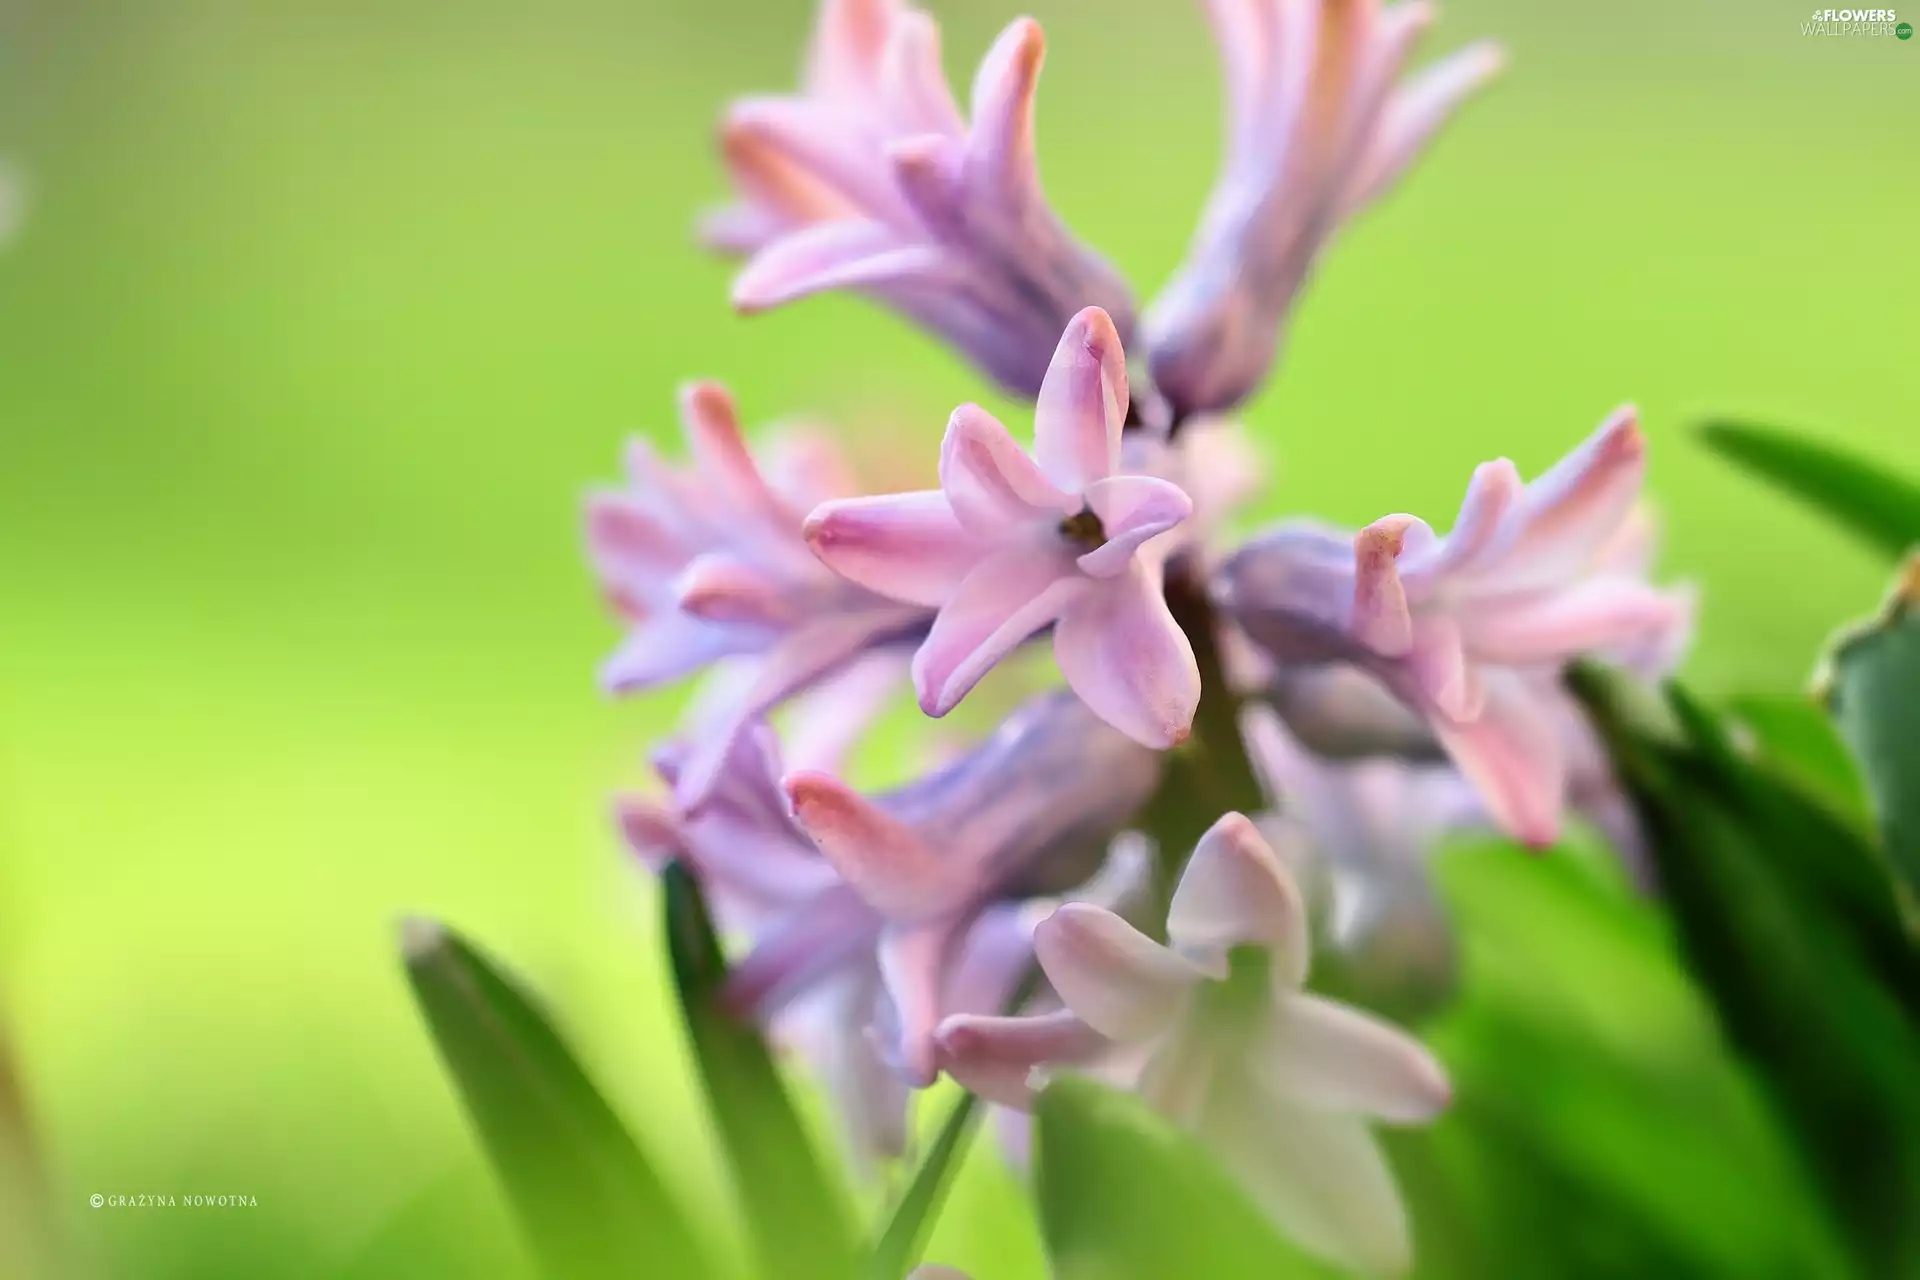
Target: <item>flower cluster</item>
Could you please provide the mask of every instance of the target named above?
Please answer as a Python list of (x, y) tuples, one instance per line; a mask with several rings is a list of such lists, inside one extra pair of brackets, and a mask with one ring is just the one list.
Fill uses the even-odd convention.
[[(721, 140), (736, 199), (704, 224), (711, 244), (746, 257), (733, 298), (748, 313), (835, 288), (868, 294), (945, 340), (1033, 407), (1030, 445), (976, 404), (954, 410), (938, 448), (938, 489), (862, 495), (826, 443), (788, 430), (749, 447), (726, 392), (703, 383), (682, 396), (688, 465), (633, 446), (626, 485), (588, 501), (590, 559), (627, 635), (602, 672), (617, 694), (704, 674), (680, 733), (655, 755), (658, 792), (620, 805), (626, 840), (649, 867), (677, 861), (698, 876), (737, 952), (727, 997), (803, 1057), (837, 1098), (855, 1154), (869, 1164), (904, 1152), (910, 1098), (944, 1071), (981, 1096), (1020, 1109), (1050, 1072), (1083, 1069), (1122, 1083), (1206, 1142), (1286, 1233), (1313, 1251), (1369, 1270), (1403, 1267), (1411, 1246), (1393, 1182), (1367, 1122), (1425, 1122), (1448, 1103), (1446, 1073), (1418, 1043), (1372, 1016), (1307, 992), (1309, 915), (1324, 905), (1318, 935), (1341, 949), (1384, 948), (1400, 985), (1443, 987), (1450, 945), (1425, 883), (1434, 842), (1460, 826), (1495, 827), (1532, 846), (1554, 842), (1568, 810), (1587, 816), (1631, 856), (1635, 834), (1591, 731), (1558, 685), (1567, 663), (1593, 655), (1657, 673), (1685, 647), (1691, 601), (1650, 583), (1643, 433), (1625, 410), (1531, 484), (1504, 458), (1479, 466), (1450, 532), (1395, 514), (1353, 533), (1293, 520), (1233, 546), (1226, 517), (1258, 480), (1228, 413), (1258, 389), (1321, 246), (1407, 168), (1454, 107), (1500, 65), (1498, 51), (1477, 45), (1402, 77), (1430, 11), (1418, 0), (1208, 0), (1227, 76), (1227, 158), (1186, 263), (1136, 326), (1129, 287), (1052, 213), (1038, 180), (1034, 118), (1043, 36), (1029, 18), (1011, 24), (985, 55), (964, 117), (944, 79), (934, 20), (898, 0), (823, 0), (801, 93), (731, 106)], [(927, 717), (947, 716), (998, 664), (1046, 640), (1064, 686), (1013, 709), (996, 731), (893, 790), (867, 795), (842, 779), (847, 750), (907, 680)], [(1156, 872), (1160, 943), (1114, 914), (1125, 883)], [(1208, 781), (1230, 773), (1265, 785), (1244, 798)]]

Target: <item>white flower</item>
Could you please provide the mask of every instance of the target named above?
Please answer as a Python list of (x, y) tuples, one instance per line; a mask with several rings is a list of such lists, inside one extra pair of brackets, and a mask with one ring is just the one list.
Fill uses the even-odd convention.
[(1378, 1272), (1403, 1270), (1410, 1258), (1407, 1221), (1389, 1169), (1367, 1126), (1369, 1118), (1402, 1123), (1426, 1123), (1450, 1101), (1451, 1088), (1440, 1064), (1413, 1038), (1368, 1014), (1306, 993), (1308, 933), (1301, 893), (1251, 820), (1229, 813), (1201, 839), (1174, 895), (1166, 924), (1170, 946), (1155, 942), (1109, 911), (1083, 902), (1063, 905), (1034, 931), (1035, 952), (1066, 1010), (1037, 1018), (953, 1017), (939, 1029), (942, 1063), (963, 1085), (998, 1102), (1030, 1106), (1032, 1069), (1043, 1064), (1139, 1062), (1132, 1086), (1147, 1102), (1206, 1142), (1280, 1229), (1305, 1247), (1342, 1263)]

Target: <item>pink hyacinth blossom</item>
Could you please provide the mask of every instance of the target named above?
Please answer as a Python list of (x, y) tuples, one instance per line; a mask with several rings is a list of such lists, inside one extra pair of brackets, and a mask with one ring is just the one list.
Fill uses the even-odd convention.
[(941, 1018), (957, 1009), (994, 1009), (999, 999), (984, 999), (991, 986), (1004, 995), (1018, 971), (988, 967), (991, 981), (969, 980), (959, 949), (987, 911), (1032, 898), (1075, 892), (1097, 870), (1119, 828), (1151, 794), (1160, 774), (1159, 757), (1104, 725), (1072, 698), (1056, 695), (1037, 700), (1008, 719), (991, 739), (943, 771), (872, 801), (830, 775), (801, 771), (782, 780), (795, 820), (845, 882), (883, 923), (877, 939), (878, 962), (898, 1024), (898, 1066), (910, 1084), (923, 1088), (935, 1078), (933, 1033)]
[(1186, 738), (1201, 690), (1193, 650), (1165, 603), (1162, 580), (1170, 533), (1191, 513), (1192, 503), (1178, 486), (1160, 478), (1120, 471), (1121, 435), (1129, 392), (1119, 336), (1105, 313), (1091, 307), (1076, 316), (1060, 339), (1038, 398), (1033, 454), (1021, 449), (1001, 423), (975, 405), (954, 413), (942, 446), (939, 490), (826, 503), (809, 516), (805, 534), (820, 559), (851, 582), (880, 594), (939, 611), (914, 660), (913, 677), (923, 711), (936, 718), (949, 712), (997, 662), (1030, 637), (1051, 626), (1056, 660), (1070, 687), (1107, 722), (1145, 745), (1165, 750)]
[(680, 410), (693, 463), (682, 468), (666, 464), (645, 441), (630, 446), (627, 487), (589, 495), (586, 516), (588, 548), (604, 593), (627, 628), (625, 639), (601, 669), (602, 684), (616, 694), (646, 689), (711, 669), (711, 675), (688, 715), (691, 750), (679, 775), (678, 801), (695, 808), (709, 792), (735, 739), (747, 726), (795, 694), (831, 683), (878, 650), (904, 653), (924, 635), (933, 612), (878, 596), (830, 573), (813, 557), (802, 535), (804, 512), (821, 497), (822, 485), (838, 485), (838, 469), (817, 444), (803, 454), (789, 440), (786, 466), (763, 472), (742, 437), (731, 397), (715, 384), (696, 384), (683, 391)]
[(1035, 953), (1065, 1009), (1038, 1017), (955, 1016), (941, 1025), (938, 1037), (942, 1066), (966, 1087), (1006, 1106), (1030, 1106), (1036, 1070), (1093, 1064), (1110, 1076), (1117, 1062), (1133, 1062), (1132, 1086), (1145, 1101), (1205, 1142), (1279, 1227), (1304, 1246), (1336, 1261), (1370, 1270), (1401, 1271), (1410, 1254), (1406, 1218), (1391, 1173), (1367, 1126), (1370, 1118), (1399, 1123), (1426, 1123), (1448, 1104), (1452, 1092), (1443, 1068), (1417, 1041), (1366, 1013), (1304, 992), (1310, 942), (1304, 907), (1295, 882), (1250, 820), (1228, 813), (1200, 840), (1172, 898), (1163, 946), (1099, 906), (1064, 904), (1034, 930)]
[(1459, 103), (1500, 68), (1503, 55), (1491, 44), (1472, 45), (1396, 84), (1413, 44), (1433, 17), (1429, 6), (1417, 0), (1382, 7), (1378, 0), (1206, 0), (1226, 73), (1227, 155), (1185, 264), (1150, 309), (1142, 328), (1154, 382), (1180, 414), (1227, 409), (1253, 393), (1272, 363), (1290, 308), (1322, 249), (1346, 218), (1394, 183)]
[(724, 156), (739, 198), (706, 222), (705, 237), (718, 248), (752, 256), (733, 285), (735, 306), (756, 313), (818, 292), (846, 288), (872, 296), (955, 345), (1010, 390), (1029, 396), (1039, 388), (1051, 342), (1077, 310), (1098, 304), (1129, 326), (1132, 302), (1123, 279), (1071, 236), (1047, 202), (1039, 180), (1034, 143), (1035, 95), (1045, 44), (1038, 24), (1024, 17), (1008, 27), (985, 56), (973, 86), (971, 122), (962, 117), (942, 71), (938, 27), (930, 16), (897, 0), (824, 0), (801, 94), (742, 100), (730, 108), (723, 133)]
[(1567, 790), (1567, 750), (1555, 707), (1553, 678), (1566, 663), (1583, 655), (1667, 648), (1692, 614), (1689, 595), (1658, 590), (1619, 556), (1619, 537), (1634, 518), (1645, 470), (1645, 443), (1632, 410), (1621, 410), (1581, 446), (1530, 485), (1505, 458), (1478, 467), (1452, 531), (1443, 539), (1412, 515), (1387, 516), (1350, 537), (1318, 526), (1284, 527), (1242, 548), (1215, 579), (1222, 605), (1273, 658), (1284, 663), (1350, 663), (1366, 669), (1423, 718), (1449, 756), (1480, 792), (1498, 826), (1532, 846), (1556, 840)]

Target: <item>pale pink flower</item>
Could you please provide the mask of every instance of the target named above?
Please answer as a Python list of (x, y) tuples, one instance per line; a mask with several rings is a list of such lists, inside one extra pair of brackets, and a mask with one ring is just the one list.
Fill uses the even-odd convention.
[(696, 807), (711, 787), (734, 741), (747, 726), (790, 697), (834, 680), (877, 651), (905, 653), (924, 636), (933, 612), (866, 592), (822, 567), (801, 536), (804, 512), (823, 497), (844, 492), (844, 480), (833, 456), (788, 446), (780, 468), (764, 474), (742, 438), (732, 400), (717, 384), (695, 384), (681, 394), (681, 413), (692, 465), (671, 467), (643, 440), (629, 446), (627, 487), (590, 494), (586, 514), (588, 552), (604, 593), (628, 628), (622, 644), (601, 668), (601, 683), (616, 694), (645, 689), (714, 668), (688, 716), (689, 753), (679, 774), (679, 804)]
[(1366, 669), (1423, 717), (1454, 762), (1477, 787), (1499, 826), (1531, 845), (1556, 840), (1567, 786), (1566, 751), (1553, 704), (1555, 675), (1568, 661), (1584, 655), (1667, 645), (1691, 615), (1689, 596), (1657, 590), (1617, 556), (1618, 537), (1633, 517), (1645, 472), (1645, 443), (1632, 410), (1622, 410), (1600, 427), (1581, 447), (1528, 486), (1505, 458), (1478, 467), (1452, 531), (1443, 540), (1412, 515), (1387, 516), (1352, 536), (1313, 526), (1284, 527), (1242, 548), (1215, 580), (1222, 606), (1280, 663), (1348, 662)]
[(1118, 471), (1128, 391), (1120, 339), (1106, 313), (1091, 307), (1076, 317), (1061, 337), (1038, 398), (1033, 454), (1020, 449), (1004, 426), (976, 405), (954, 413), (942, 446), (939, 490), (829, 502), (808, 517), (806, 535), (820, 559), (854, 584), (915, 605), (939, 610), (914, 660), (913, 677), (923, 711), (936, 718), (949, 712), (997, 662), (1028, 638), (1051, 626), (1056, 662), (1071, 688), (1106, 721), (1145, 745), (1163, 749), (1185, 740), (1200, 696), (1199, 675), (1192, 648), (1162, 594), (1166, 535), (1189, 515), (1192, 503), (1178, 486), (1156, 477)]
[(1503, 55), (1491, 44), (1470, 46), (1395, 85), (1414, 42), (1433, 17), (1428, 5), (1415, 0), (1384, 7), (1375, 0), (1207, 0), (1224, 65), (1227, 108), (1226, 156), (1186, 262), (1151, 308), (1142, 328), (1154, 383), (1181, 415), (1228, 408), (1248, 397), (1268, 373), (1291, 306), (1321, 250), (1348, 217), (1394, 183), (1461, 100), (1499, 69)]
[(1418, 1042), (1366, 1013), (1305, 993), (1310, 943), (1301, 896), (1289, 874), (1248, 818), (1230, 813), (1211, 828), (1194, 852), (1171, 901), (1163, 946), (1111, 913), (1091, 904), (1064, 904), (1034, 930), (1037, 959), (1066, 1007), (1060, 1013), (1027, 1018), (956, 1015), (939, 1028), (940, 1064), (967, 1088), (1008, 1106), (1030, 1106), (1036, 1067), (1138, 1061), (1132, 1084), (1145, 1101), (1206, 1143), (1280, 1229), (1305, 1247), (1340, 1262), (1373, 1270), (1402, 1270), (1409, 1256), (1408, 1224), (1389, 1168), (1370, 1132), (1367, 1119), (1424, 1124), (1451, 1100), (1445, 1071)]
[(739, 201), (707, 220), (705, 235), (717, 247), (752, 256), (734, 284), (734, 303), (743, 312), (761, 311), (823, 290), (851, 289), (876, 298), (957, 346), (1010, 390), (1031, 396), (1039, 387), (1050, 344), (1074, 313), (1089, 304), (1106, 307), (1123, 327), (1131, 322), (1131, 300), (1123, 279), (1070, 235), (1044, 197), (1034, 154), (1034, 99), (1045, 43), (1038, 24), (1024, 17), (1007, 28), (984, 58), (973, 86), (971, 123), (964, 119), (948, 88), (941, 64), (938, 27), (930, 16), (897, 0), (824, 0), (800, 95), (742, 100), (729, 110), (723, 134), (724, 155)]

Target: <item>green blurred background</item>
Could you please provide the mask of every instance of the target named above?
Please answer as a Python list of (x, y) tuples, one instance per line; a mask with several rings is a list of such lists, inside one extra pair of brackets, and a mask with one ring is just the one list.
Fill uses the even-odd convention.
[[(657, 960), (649, 889), (619, 856), (604, 814), (676, 700), (608, 704), (591, 673), (613, 636), (580, 562), (576, 504), (632, 432), (669, 434), (675, 383), (696, 374), (729, 381), (752, 419), (815, 411), (920, 468), (951, 406), (986, 390), (939, 348), (858, 301), (824, 299), (748, 322), (726, 309), (727, 268), (693, 249), (690, 217), (720, 195), (712, 122), (729, 95), (789, 86), (810, 14), (802, 0), (6, 0), (0, 7), (0, 149), (30, 180), (28, 219), (0, 264), (0, 988), (52, 1171), (60, 1223), (100, 1272), (117, 1275), (509, 1274), (519, 1264), (497, 1200), (410, 1004), (392, 952), (401, 911), (446, 916), (537, 984), (612, 1098), (704, 1204), (719, 1194)], [(1391, 198), (1339, 242), (1308, 291), (1281, 374), (1248, 415), (1278, 471), (1266, 512), (1310, 510), (1351, 523), (1403, 508), (1447, 521), (1473, 463), (1505, 452), (1532, 474), (1626, 399), (1644, 408), (1671, 572), (1702, 584), (1705, 616), (1689, 672), (1710, 691), (1800, 688), (1823, 635), (1878, 597), (1881, 570), (1834, 531), (1704, 456), (1685, 429), (1702, 414), (1733, 412), (1811, 428), (1920, 472), (1920, 366), (1913, 359), (1920, 41), (1802, 38), (1800, 0), (1547, 5), (1453, 0), (1426, 49), (1498, 35), (1514, 64)], [(1150, 291), (1176, 263), (1214, 166), (1218, 83), (1204, 26), (1189, 0), (1036, 0), (1051, 40), (1039, 122), (1047, 185), (1071, 222)], [(1685, 1056), (1716, 1052), (1649, 914), (1538, 867), (1502, 877), (1467, 859), (1474, 961), (1517, 1001), (1573, 1010), (1595, 1036)], [(1013, 1183), (982, 1146), (935, 1247), (993, 1280), (1037, 1274), (1037, 1248)], [(1011, 8), (944, 0), (949, 69), (960, 82)], [(247, 1210), (90, 1210), (88, 1194), (251, 1194)], [(1622, 1094), (1618, 1116), (1586, 1106), (1595, 1133), (1631, 1132), (1641, 1100)]]

